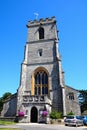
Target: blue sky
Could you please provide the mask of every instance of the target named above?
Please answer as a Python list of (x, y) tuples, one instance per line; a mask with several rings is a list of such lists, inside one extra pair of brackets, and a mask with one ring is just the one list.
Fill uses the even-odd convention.
[(15, 93), (17, 90), (19, 86), (20, 82), (20, 78), (21, 64), (23, 60), (24, 56), (24, 47), (26, 43), (27, 39), (27, 31), (26, 24), (27, 24), (29, 20), (34, 20), (35, 18), (34, 12), (40, 13), (38, 19), (43, 18), (55, 16), (57, 21), (57, 27), (59, 31), (59, 49), (62, 56), (62, 63), (63, 69), (65, 73), (65, 83), (77, 89), (87, 89), (87, 0), (0, 0), (0, 97), (6, 92), (8, 92)]

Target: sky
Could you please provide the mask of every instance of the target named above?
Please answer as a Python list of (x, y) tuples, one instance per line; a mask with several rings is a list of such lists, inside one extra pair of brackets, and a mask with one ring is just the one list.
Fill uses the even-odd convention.
[(39, 14), (38, 19), (42, 18), (46, 19), (44, 18), (55, 16), (57, 21), (57, 28), (59, 31), (59, 47), (60, 53), (62, 57), (62, 66), (65, 73), (65, 84), (66, 84), (74, 88), (79, 90), (83, 89), (86, 90), (87, 88), (87, 0), (0, 0), (0, 97), (5, 93), (7, 92), (16, 93), (18, 88), (20, 84), (20, 80), (21, 64), (23, 62), (24, 56), (24, 48), (26, 44), (27, 38), (27, 31), (26, 24), (27, 24), (29, 20), (34, 20), (35, 18), (34, 12)]

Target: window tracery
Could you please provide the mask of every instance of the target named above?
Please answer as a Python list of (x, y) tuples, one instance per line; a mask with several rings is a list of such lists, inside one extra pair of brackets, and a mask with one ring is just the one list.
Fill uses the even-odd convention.
[(46, 72), (42, 70), (42, 71), (37, 72), (34, 77), (35, 81), (34, 90), (35, 95), (47, 95), (48, 93), (48, 76)]

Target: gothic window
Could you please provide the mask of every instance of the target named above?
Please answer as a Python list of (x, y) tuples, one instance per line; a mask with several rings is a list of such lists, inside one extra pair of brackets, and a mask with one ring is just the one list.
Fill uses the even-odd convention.
[(75, 93), (71, 92), (69, 94), (69, 100), (74, 100), (74, 94)]
[(35, 74), (34, 79), (35, 79), (34, 92), (35, 95), (47, 95), (48, 93), (48, 76), (46, 72), (42, 70), (41, 70)]
[(39, 39), (44, 39), (44, 30), (41, 26), (39, 29)]

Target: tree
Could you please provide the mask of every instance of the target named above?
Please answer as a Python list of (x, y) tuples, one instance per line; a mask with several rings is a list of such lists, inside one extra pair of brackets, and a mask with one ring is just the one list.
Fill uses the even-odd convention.
[(4, 99), (0, 98), (0, 113), (1, 113), (3, 106), (3, 100)]
[(81, 110), (82, 114), (86, 109), (87, 111), (87, 90), (79, 90), (79, 101), (81, 106)]
[(3, 95), (2, 97), (4, 101), (13, 94), (9, 93), (11, 92), (7, 92), (4, 94)]
[(0, 99), (0, 114), (3, 108), (3, 105), (6, 99), (12, 95), (10, 92), (7, 92), (3, 94), (3, 95)]

